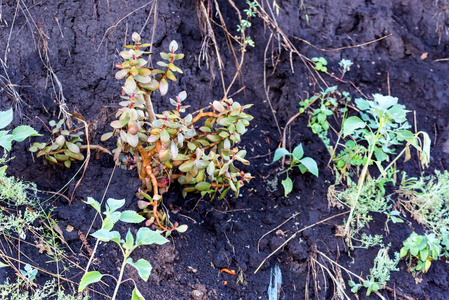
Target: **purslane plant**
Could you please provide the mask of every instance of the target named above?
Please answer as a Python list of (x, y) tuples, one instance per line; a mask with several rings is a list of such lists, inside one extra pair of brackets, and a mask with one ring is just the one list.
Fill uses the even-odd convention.
[(73, 162), (79, 161), (83, 161), (85, 158), (81, 151), (92, 150), (97, 150), (103, 153), (111, 154), (110, 151), (98, 145), (85, 145), (82, 139), (83, 131), (73, 132), (67, 129), (64, 118), (56, 122), (55, 120), (51, 120), (49, 124), (51, 128), (51, 138), (49, 143), (41, 142), (35, 142), (29, 149), (29, 151), (37, 153), (37, 157), (44, 156), (46, 160), (51, 163), (70, 168)]
[[(135, 249), (142, 245), (149, 245), (153, 244), (162, 245), (169, 241), (158, 232), (145, 227), (140, 228), (134, 237), (129, 228), (124, 241), (118, 231), (111, 231), (116, 222), (121, 221), (127, 223), (139, 223), (146, 219), (133, 211), (127, 210), (121, 212), (116, 211), (125, 205), (125, 200), (107, 199), (106, 210), (103, 214), (107, 217), (102, 218), (102, 225), (100, 229), (91, 235), (97, 239), (92, 258), (98, 245), (98, 241), (107, 242), (111, 241), (116, 243), (121, 251), (123, 256), (123, 260), (118, 279), (111, 275), (106, 275), (96, 271), (88, 271), (91, 260), (86, 268), (86, 272), (82, 278), (79, 285), (78, 292), (80, 292), (90, 284), (98, 282), (105, 276), (113, 277), (117, 282), (112, 299), (116, 299), (119, 288), (124, 274), (125, 266), (129, 265), (133, 267), (137, 270), (140, 277), (146, 282), (151, 274), (152, 266), (147, 260), (141, 258), (134, 262), (130, 256)], [(100, 203), (89, 197), (86, 203), (90, 205), (101, 215), (101, 208)], [(143, 300), (144, 298), (139, 291), (134, 280), (130, 279), (134, 282), (135, 287), (132, 293), (132, 300)]]
[(242, 135), (246, 133), (249, 122), (253, 117), (245, 112), (251, 105), (242, 105), (228, 98), (211, 103), (211, 111), (200, 110), (196, 115), (189, 114), (181, 115), (189, 107), (183, 104), (188, 95), (184, 90), (169, 101), (175, 109), (158, 114), (154, 112), (151, 95), (157, 89), (163, 97), (169, 90), (168, 80), (176, 81), (175, 73), (183, 73), (174, 63), (183, 58), (185, 54), (177, 53), (178, 45), (175, 41), (170, 42), (169, 53), (161, 52), (162, 61), (157, 62), (164, 70), (147, 67), (147, 62), (142, 56), (150, 53), (142, 50), (150, 44), (142, 44), (138, 33), (133, 33), (132, 38), (135, 44), (124, 46), (128, 49), (119, 54), (125, 61), (117, 66), (120, 70), (116, 74), (116, 80), (126, 79), (122, 91), (123, 101), (119, 103), (121, 107), (116, 114), (117, 119), (110, 124), (114, 130), (103, 135), (101, 140), (106, 140), (113, 136), (117, 137), (117, 148), (113, 151), (116, 164), (136, 169), (142, 184), (137, 195), (141, 199), (138, 204), (148, 218), (146, 225), (154, 224), (159, 228), (168, 232), (176, 229), (178, 225), (169, 222), (165, 213), (158, 210), (162, 200), (162, 195), (175, 179), (184, 186), (183, 195), (192, 192), (199, 192), (203, 195), (210, 194), (214, 195), (218, 193), (223, 198), (230, 189), (237, 195), (241, 187), (252, 178), (251, 174), (241, 171), (235, 166), (236, 162), (250, 164), (245, 158), (246, 151), (233, 146), (240, 141)]

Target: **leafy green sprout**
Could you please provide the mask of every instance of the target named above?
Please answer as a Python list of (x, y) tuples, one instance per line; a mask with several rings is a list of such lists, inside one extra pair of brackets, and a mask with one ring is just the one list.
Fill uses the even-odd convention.
[(319, 173), (318, 167), (316, 161), (312, 158), (308, 157), (304, 157), (304, 152), (303, 147), (300, 143), (299, 145), (295, 147), (292, 153), (285, 149), (281, 148), (276, 149), (273, 160), (275, 162), (282, 158), (286, 156), (290, 157), (290, 163), (289, 168), (278, 174), (287, 173), (286, 179), (282, 180), (282, 184), (284, 188), (284, 194), (286, 198), (293, 188), (293, 183), (289, 175), (289, 171), (296, 167), (298, 167), (302, 174), (309, 172), (318, 177)]
[(27, 138), (31, 136), (41, 136), (36, 130), (31, 127), (26, 125), (22, 125), (15, 128), (11, 134), (9, 130), (1, 130), (10, 125), (13, 119), (13, 109), (11, 108), (5, 111), (0, 111), (0, 147), (7, 151), (11, 151), (12, 143), (13, 141), (20, 142), (24, 141)]
[(327, 64), (328, 64), (327, 60), (323, 57), (314, 57), (311, 59), (314, 63), (315, 61), (315, 69), (322, 72), (326, 73), (327, 71)]
[(38, 270), (37, 269), (33, 269), (30, 264), (26, 264), (24, 268), (24, 270), (20, 270), (20, 273), (26, 278), (27, 284), (28, 286), (32, 286), (38, 272)]
[(412, 232), (410, 236), (403, 242), (403, 246), (400, 251), (400, 257), (403, 258), (409, 254), (409, 260), (407, 264), (410, 270), (414, 275), (418, 270), (426, 274), (431, 265), (431, 262), (438, 259), (442, 252), (441, 239), (433, 233), (423, 235), (419, 235), (415, 232)]
[[(139, 275), (144, 281), (148, 280), (151, 273), (152, 267), (148, 261), (142, 258), (135, 261), (130, 257), (133, 251), (138, 247), (144, 245), (149, 245), (153, 244), (162, 245), (169, 241), (158, 232), (145, 227), (140, 228), (134, 236), (129, 229), (124, 240), (118, 231), (111, 231), (116, 222), (121, 221), (127, 223), (139, 223), (146, 219), (134, 211), (126, 210), (121, 212), (116, 211), (125, 205), (125, 200), (107, 199), (106, 210), (103, 214), (107, 217), (102, 217), (102, 225), (100, 229), (91, 235), (98, 240), (91, 258), (92, 259), (98, 245), (98, 241), (107, 242), (111, 241), (117, 244), (123, 256), (123, 260), (118, 279), (111, 275), (103, 274), (97, 271), (93, 271), (87, 272), (91, 260), (86, 268), (86, 272), (82, 278), (79, 285), (78, 292), (80, 292), (89, 285), (100, 281), (105, 276), (109, 276), (115, 279), (117, 283), (112, 298), (114, 300), (116, 299), (119, 287), (125, 281), (122, 281), (126, 265), (130, 265), (137, 270)], [(89, 197), (86, 203), (90, 205), (101, 215), (101, 208), (100, 203)], [(132, 293), (132, 300), (143, 300), (144, 298), (138, 289), (135, 282), (131, 279), (134, 283), (135, 287)], [(186, 226), (183, 227), (179, 226), (178, 231), (187, 230)]]
[(343, 74), (344, 74), (349, 71), (350, 71), (350, 69), (353, 64), (353, 62), (351, 60), (343, 59), (339, 62), (339, 66), (343, 69), (341, 70)]

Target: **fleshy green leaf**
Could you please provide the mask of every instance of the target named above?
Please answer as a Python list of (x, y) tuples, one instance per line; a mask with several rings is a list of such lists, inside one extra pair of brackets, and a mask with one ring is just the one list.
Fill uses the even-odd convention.
[(76, 144), (66, 141), (66, 144), (69, 150), (74, 153), (76, 154), (80, 153), (80, 149), (79, 148)]
[(97, 282), (98, 282), (102, 279), (103, 275), (100, 272), (96, 271), (92, 271), (87, 273), (82, 277), (78, 288), (78, 292), (80, 292), (90, 284)]
[(151, 273), (152, 267), (150, 263), (146, 260), (144, 259), (140, 259), (138, 260), (134, 263), (132, 258), (128, 258), (125, 262), (137, 269), (139, 275), (145, 282), (149, 280), (148, 279)]
[(168, 91), (168, 83), (166, 79), (162, 79), (159, 83), (159, 90), (161, 94), (161, 96), (167, 95), (166, 94)]
[(113, 133), (114, 132), (108, 132), (102, 135), (100, 140), (102, 141), (106, 141), (107, 140), (111, 137), (112, 137)]
[(202, 181), (204, 182), (201, 182), (195, 185), (195, 188), (199, 191), (205, 191), (210, 189), (211, 185), (210, 183), (206, 182)]

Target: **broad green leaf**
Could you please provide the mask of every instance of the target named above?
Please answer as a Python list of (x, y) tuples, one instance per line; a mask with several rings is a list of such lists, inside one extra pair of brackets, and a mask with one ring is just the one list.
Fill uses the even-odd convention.
[(29, 126), (23, 125), (15, 128), (12, 133), (13, 137), (14, 140), (18, 142), (22, 142), (22, 141), (31, 136), (42, 136), (36, 130)]
[(400, 257), (402, 258), (406, 256), (408, 252), (408, 251), (409, 250), (404, 247), (402, 247), (400, 251)]
[(138, 230), (138, 231), (136, 235), (136, 246), (142, 245), (146, 245), (155, 244), (162, 245), (168, 242), (168, 240), (162, 236), (159, 232), (153, 231), (148, 228), (144, 227), (143, 227)]
[(139, 223), (146, 219), (145, 218), (137, 213), (137, 212), (129, 210), (126, 210), (122, 212), (120, 216), (120, 221), (128, 223)]
[(133, 290), (132, 295), (132, 299), (130, 300), (145, 300), (145, 299), (137, 288), (136, 286)]
[(98, 282), (102, 279), (103, 275), (100, 272), (96, 271), (92, 271), (87, 273), (82, 277), (78, 288), (78, 292), (80, 292), (90, 284), (97, 282)]
[(429, 252), (428, 249), (423, 249), (425, 250), (421, 250), (420, 253), (420, 259), (423, 261), (427, 260), (428, 256), (429, 256)]
[(281, 158), (286, 155), (291, 154), (289, 151), (283, 148), (280, 148), (276, 149), (273, 159), (273, 162), (277, 161)]
[(107, 200), (107, 205), (106, 207), (109, 212), (113, 212), (120, 208), (124, 206), (125, 202), (126, 202), (125, 199), (118, 200), (116, 199), (110, 198), (108, 199)]
[(13, 135), (9, 134), (7, 134), (0, 137), (0, 147), (2, 147), (6, 149), (4, 150), (11, 151), (12, 143), (13, 139)]
[(344, 122), (343, 129), (343, 133), (344, 137), (345, 137), (351, 134), (357, 129), (363, 128), (366, 126), (365, 122), (360, 119), (360, 118), (353, 116), (351, 117), (350, 117)]
[(303, 144), (299, 144), (299, 145), (295, 147), (292, 153), (294, 157), (298, 160), (302, 159), (303, 155), (304, 155), (304, 151), (302, 145)]
[(112, 241), (119, 243), (120, 241), (120, 235), (118, 231), (111, 231), (104, 229), (100, 229), (91, 235), (101, 241), (105, 242)]
[(146, 282), (151, 274), (152, 267), (150, 263), (146, 260), (144, 259), (140, 259), (138, 260), (134, 263), (132, 258), (128, 258), (125, 262), (137, 269), (139, 276)]
[(86, 202), (85, 203), (90, 205), (99, 213), (101, 213), (101, 206), (99, 202), (95, 200), (91, 197), (88, 197)]
[(317, 164), (315, 160), (309, 157), (304, 157), (306, 158), (302, 158), (300, 161), (308, 170), (311, 173), (317, 177), (319, 176), (319, 173)]
[(2, 262), (0, 262), (0, 268), (8, 267), (9, 265)]
[(2, 129), (9, 125), (12, 122), (13, 118), (13, 111), (11, 107), (9, 110), (5, 111), (0, 111), (0, 129)]
[(291, 192), (293, 188), (293, 183), (291, 179), (287, 175), (287, 178), (281, 182), (284, 188), (284, 196), (287, 197)]
[(387, 109), (394, 105), (396, 105), (398, 102), (398, 98), (390, 96), (384, 96), (380, 94), (373, 94), (373, 97), (374, 99), (379, 105), (382, 109)]

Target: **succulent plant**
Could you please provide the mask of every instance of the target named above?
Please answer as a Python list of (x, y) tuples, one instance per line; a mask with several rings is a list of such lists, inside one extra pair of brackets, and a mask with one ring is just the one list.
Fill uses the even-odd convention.
[[(239, 189), (252, 178), (250, 174), (240, 170), (233, 164), (237, 161), (246, 164), (250, 163), (245, 159), (246, 151), (238, 149), (235, 145), (241, 138), (253, 117), (245, 112), (251, 105), (242, 105), (230, 98), (214, 101), (209, 111), (200, 110), (196, 115), (189, 114), (183, 115), (189, 107), (183, 103), (187, 98), (187, 92), (181, 91), (174, 99), (170, 98), (170, 103), (175, 109), (158, 114), (153, 111), (151, 93), (158, 90), (163, 97), (169, 90), (168, 80), (176, 81), (175, 73), (182, 73), (182, 70), (173, 63), (183, 58), (185, 54), (177, 53), (178, 47), (176, 40), (170, 43), (168, 53), (160, 52), (162, 60), (156, 63), (165, 70), (150, 68), (146, 66), (147, 61), (142, 57), (150, 52), (140, 50), (151, 44), (141, 44), (139, 35), (135, 32), (132, 36), (135, 45), (125, 45), (126, 50), (119, 54), (125, 61), (116, 67), (120, 69), (116, 74), (116, 80), (125, 79), (120, 104), (121, 108), (116, 113), (117, 120), (111, 122), (112, 131), (104, 134), (101, 140), (106, 140), (113, 136), (117, 137), (117, 147), (113, 151), (116, 164), (128, 168), (136, 168), (142, 183), (138, 193), (140, 207), (148, 218), (147, 225), (155, 223), (159, 228), (169, 232), (177, 228), (177, 224), (172, 226), (164, 213), (158, 210), (163, 194), (175, 179), (183, 186), (183, 196), (190, 192), (200, 192), (202, 196), (209, 194), (213, 197), (218, 193), (223, 197), (232, 189), (238, 197)], [(168, 228), (162, 223), (165, 221), (172, 228)]]

